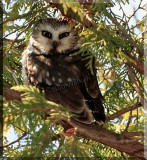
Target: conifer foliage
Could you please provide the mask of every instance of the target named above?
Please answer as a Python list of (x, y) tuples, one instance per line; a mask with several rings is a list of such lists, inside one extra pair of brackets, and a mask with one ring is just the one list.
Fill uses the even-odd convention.
[[(132, 5), (132, 0), (87, 0), (77, 0), (73, 1), (65, 0), (34, 0), (36, 1), (29, 0), (21, 1), (8, 0), (3, 2), (3, 81), (4, 96), (3, 103), (3, 118), (4, 122), (3, 129), (3, 156), (16, 158), (23, 157), (93, 157), (110, 158), (116, 157), (119, 159), (133, 157), (145, 159), (144, 154), (147, 150), (144, 146), (144, 108), (146, 101), (143, 87), (144, 83), (144, 71), (147, 67), (144, 63), (144, 30), (145, 17), (138, 19), (137, 14), (140, 10), (144, 11), (145, 6), (142, 0), (137, 3), (137, 7), (127, 16), (125, 12), (125, 6)], [(43, 92), (41, 93), (37, 88), (29, 86), (29, 88), (25, 86), (22, 77), (21, 55), (28, 44), (33, 25), (36, 20), (45, 17), (63, 17), (69, 21), (79, 32), (83, 44), (81, 50), (82, 52), (87, 51), (87, 56), (89, 60), (87, 66), (92, 70), (92, 58), (96, 57), (97, 78), (104, 98), (105, 113), (107, 118), (106, 123), (101, 127), (93, 125), (74, 124), (69, 120), (72, 115), (66, 108), (46, 100)], [(118, 6), (120, 15), (115, 12), (113, 8)], [(14, 134), (10, 134), (13, 130)]]

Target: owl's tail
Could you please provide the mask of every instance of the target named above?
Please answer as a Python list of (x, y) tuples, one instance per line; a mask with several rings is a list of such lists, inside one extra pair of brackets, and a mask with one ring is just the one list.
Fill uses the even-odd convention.
[(102, 102), (99, 98), (94, 98), (96, 99), (92, 98), (92, 103), (90, 104), (88, 104), (90, 109), (92, 109), (92, 114), (95, 120), (99, 123), (100, 123), (104, 124), (106, 120), (105, 113), (104, 112), (104, 108)]

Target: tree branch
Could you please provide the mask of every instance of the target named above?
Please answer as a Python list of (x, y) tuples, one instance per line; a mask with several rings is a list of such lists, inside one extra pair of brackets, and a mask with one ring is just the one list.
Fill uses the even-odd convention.
[(131, 54), (127, 53), (123, 53), (125, 54), (134, 61), (135, 61), (135, 63), (133, 62), (128, 60), (127, 63), (132, 66), (139, 72), (143, 74), (144, 74), (144, 68), (146, 70), (147, 69), (143, 62), (135, 57), (134, 58)]
[(77, 133), (77, 129), (75, 127), (73, 138), (72, 137), (73, 140), (68, 153), (68, 155), (69, 157), (71, 153), (75, 142), (75, 140)]
[(131, 122), (132, 116), (132, 111), (131, 109), (129, 119), (126, 127), (124, 131), (124, 132), (128, 132), (128, 129)]
[[(34, 10), (36, 11), (32, 13), (32, 10), (31, 10), (27, 13), (22, 14), (17, 16), (17, 17), (10, 18), (4, 21), (3, 22), (2, 24), (6, 23), (10, 21), (14, 21), (20, 19), (22, 19), (30, 15), (37, 14), (45, 9), (49, 7), (48, 3), (47, 5), (43, 7), (42, 6), (40, 10)], [(0, 25), (1, 25), (1, 24), (0, 23)]]
[(23, 26), (11, 32), (3, 37), (3, 39), (4, 39), (10, 35), (16, 32), (21, 29), (26, 27), (27, 26)]
[[(124, 152), (133, 156), (138, 157), (144, 159), (144, 146), (145, 145), (141, 144), (135, 140), (129, 138), (127, 137), (132, 137), (144, 134), (141, 132), (127, 132), (125, 136), (121, 137), (121, 135), (104, 128), (96, 126), (94, 123), (90, 125), (82, 124), (74, 121), (70, 121), (66, 119), (61, 116), (60, 116), (63, 122), (61, 123), (65, 130), (65, 131), (70, 128), (77, 128), (76, 132), (77, 136), (80, 136), (87, 139), (91, 139), (92, 140), (103, 144), (116, 149), (121, 152)], [(127, 112), (142, 106), (141, 103), (137, 103), (122, 110), (110, 116), (107, 120), (108, 123), (108, 121), (118, 117)], [(8, 91), (9, 92), (11, 96), (7, 96), (6, 100), (12, 100), (16, 99), (21, 100), (21, 93), (17, 91), (10, 89), (10, 87), (4, 87), (6, 88), (5, 95), (8, 95)]]
[[(128, 34), (127, 33), (125, 29), (124, 30), (123, 26), (121, 26), (119, 22), (118, 23), (117, 19), (111, 16), (110, 13), (107, 13), (108, 18), (121, 30), (124, 37), (124, 38), (128, 39), (129, 43), (135, 48), (137, 49), (139, 54), (144, 55), (144, 50), (139, 46), (137, 46), (139, 45), (135, 43), (132, 37)], [(110, 10), (113, 16), (115, 14)]]
[(12, 72), (12, 68), (11, 70), (8, 66), (5, 66), (7, 70), (11, 73), (15, 81), (18, 86), (20, 85), (18, 80), (17, 79), (17, 78), (13, 71)]
[(113, 120), (116, 118), (120, 117), (121, 115), (133, 110), (138, 108), (142, 106), (142, 104), (141, 103), (137, 103), (131, 106), (126, 107), (123, 109), (111, 115), (109, 115), (111, 116), (107, 118), (106, 122), (110, 122), (108, 121)]
[(127, 24), (130, 20), (135, 14), (138, 10), (138, 8), (139, 10), (142, 2), (142, 0), (140, 0), (140, 2), (138, 6), (133, 12), (133, 13), (128, 19)]
[(129, 137), (142, 136), (143, 137), (144, 136), (144, 132), (140, 131), (136, 132), (122, 132), (123, 136)]
[(51, 124), (50, 128), (46, 133), (43, 139), (42, 140), (38, 150), (36, 154), (35, 153), (35, 157), (37, 157), (41, 151), (43, 146), (45, 142), (48, 137), (48, 136), (50, 133), (53, 126), (57, 124), (59, 120), (55, 120), (53, 124), (52, 122), (52, 126)]
[(12, 39), (3, 38), (3, 40), (10, 42), (13, 42), (15, 40), (15, 43), (16, 42), (20, 42), (26, 40), (24, 38), (20, 39), (16, 39), (18, 40)]
[(16, 100), (21, 101), (22, 96), (20, 95), (24, 92), (21, 92), (11, 89), (12, 86), (7, 86), (5, 85), (3, 86), (5, 90), (4, 93), (4, 95), (5, 99), (9, 101), (10, 100)]
[[(66, 124), (70, 125), (77, 128), (77, 136), (84, 137), (82, 138), (90, 139), (97, 142), (101, 143), (112, 148), (114, 148), (121, 152), (124, 152), (135, 157), (141, 158), (141, 159), (145, 160), (144, 155), (144, 149), (147, 151), (145, 146), (145, 149), (144, 146), (144, 145), (136, 141), (126, 137), (121, 138), (121, 135), (113, 132), (104, 128), (99, 127), (93, 123), (93, 124), (88, 125), (79, 123), (77, 122), (69, 121), (63, 118), (62, 120), (66, 121)], [(63, 127), (65, 127), (64, 125)]]
[(18, 142), (28, 134), (25, 132), (24, 132), (21, 137), (20, 137), (16, 140), (6, 145), (0, 146), (0, 149), (2, 147), (6, 147), (6, 148), (15, 143)]
[[(65, 15), (63, 5), (56, 0), (52, 0), (52, 2), (49, 1), (51, 0), (44, 0), (53, 7), (58, 9), (64, 17), (71, 19), (77, 20), (75, 19), (78, 17), (80, 16), (76, 13), (74, 12), (73, 11), (71, 8), (68, 8), (67, 12)], [(90, 19), (89, 15), (85, 13), (83, 15), (83, 23), (79, 18), (78, 21), (80, 21), (85, 27), (89, 27), (93, 25), (92, 21)], [(92, 4), (92, 2), (86, 3), (88, 2), (82, 1), (80, 0), (79, 3), (82, 4), (87, 5), (85, 4), (90, 5)]]
[(132, 69), (127, 63), (127, 67), (129, 74), (130, 78), (134, 87), (138, 94), (141, 104), (144, 106), (144, 97), (141, 90), (140, 89), (135, 79), (134, 74), (132, 71)]
[(29, 23), (25, 29), (19, 33), (13, 41), (10, 47), (6, 53), (3, 55), (6, 56), (12, 48), (14, 44), (20, 35), (28, 29), (32, 23), (39, 15), (38, 13)]

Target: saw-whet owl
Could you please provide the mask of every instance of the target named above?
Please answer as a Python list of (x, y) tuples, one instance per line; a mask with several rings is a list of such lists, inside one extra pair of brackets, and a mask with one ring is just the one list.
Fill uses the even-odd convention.
[(102, 102), (103, 97), (102, 96), (98, 84), (96, 74), (95, 63), (93, 58), (93, 68), (94, 74), (85, 66), (89, 60), (83, 60), (82, 52), (73, 56), (70, 55), (80, 50), (81, 46), (79, 39), (78, 32), (71, 27), (67, 20), (62, 20), (54, 18), (45, 18), (47, 19), (42, 19), (36, 22), (33, 29), (27, 49), (23, 52), (22, 59), (22, 67), (23, 77), (26, 85), (31, 85), (35, 86), (41, 90), (44, 90), (45, 92), (46, 99), (61, 105), (68, 108), (72, 112), (79, 116), (70, 118), (81, 123), (87, 124), (91, 124), (94, 120), (99, 123), (104, 123), (105, 119), (104, 108)]

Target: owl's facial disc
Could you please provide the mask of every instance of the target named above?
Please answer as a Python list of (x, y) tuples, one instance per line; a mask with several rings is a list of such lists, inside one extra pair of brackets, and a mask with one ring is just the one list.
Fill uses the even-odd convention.
[(34, 42), (30, 45), (33, 45), (41, 51), (37, 53), (40, 54), (53, 54), (67, 53), (74, 50), (78, 48), (80, 48), (80, 46), (78, 42), (79, 38), (75, 31), (71, 29), (71, 27), (68, 23), (64, 24), (62, 24), (62, 22), (56, 19), (57, 20), (52, 19), (51, 21), (41, 21), (35, 26), (31, 36), (33, 41)]

